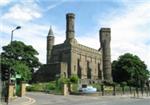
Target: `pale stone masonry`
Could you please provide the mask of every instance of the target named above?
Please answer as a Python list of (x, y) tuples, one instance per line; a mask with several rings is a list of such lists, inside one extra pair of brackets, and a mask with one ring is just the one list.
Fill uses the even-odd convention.
[(75, 19), (75, 15), (72, 13), (68, 13), (66, 16), (66, 40), (61, 44), (56, 45), (54, 44), (55, 40), (52, 28), (50, 28), (47, 38), (47, 64), (43, 65), (37, 72), (36, 74), (40, 74), (37, 76), (39, 77), (35, 76), (36, 80), (41, 81), (47, 81), (56, 79), (57, 76), (63, 76), (68, 78), (72, 75), (78, 75), (79, 78), (84, 81), (89, 80), (87, 81), (92, 81), (103, 80), (112, 81), (111, 70), (111, 64), (110, 45), (110, 28), (101, 28), (100, 33), (100, 42), (101, 46), (100, 50), (98, 50), (82, 45), (78, 43), (75, 37), (74, 23)]

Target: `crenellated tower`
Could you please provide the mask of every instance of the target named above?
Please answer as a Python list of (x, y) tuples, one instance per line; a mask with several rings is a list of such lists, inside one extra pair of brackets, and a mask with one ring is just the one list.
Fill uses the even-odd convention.
[(75, 24), (74, 25), (75, 18), (75, 14), (73, 13), (67, 13), (66, 18), (66, 38), (65, 42), (73, 43), (77, 42), (75, 38), (75, 28), (74, 30), (75, 26), (74, 28)]
[(50, 27), (47, 38), (47, 64), (49, 64), (50, 63), (51, 55), (54, 43), (54, 35), (51, 27)]
[(103, 65), (103, 72), (104, 80), (108, 81), (112, 81), (112, 76), (111, 61), (111, 50), (110, 46), (111, 36), (111, 29), (109, 28), (101, 28), (100, 31), (99, 35), (100, 33), (100, 40), (102, 53)]

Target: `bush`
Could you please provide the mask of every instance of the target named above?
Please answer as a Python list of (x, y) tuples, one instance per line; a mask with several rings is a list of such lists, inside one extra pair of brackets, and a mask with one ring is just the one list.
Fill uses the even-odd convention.
[(127, 86), (127, 82), (121, 82), (120, 85), (122, 87)]
[(61, 91), (63, 86), (63, 84), (68, 84), (69, 82), (69, 80), (67, 78), (63, 77), (62, 77), (57, 80), (56, 81), (56, 89), (57, 91)]
[(116, 84), (111, 81), (108, 81), (104, 80), (102, 84), (106, 85), (107, 86), (114, 86)]
[(40, 83), (36, 84), (32, 84), (32, 85), (27, 87), (27, 89), (26, 87), (27, 91), (38, 91), (39, 92), (44, 91), (44, 87), (45, 88), (43, 84), (44, 83)]
[(77, 75), (72, 75), (70, 78), (70, 82), (73, 83), (78, 83), (79, 78), (78, 77)]
[(91, 85), (97, 89), (97, 91), (101, 91), (101, 84), (99, 84), (95, 83), (97, 84), (93, 84)]
[(45, 85), (45, 90), (55, 90), (56, 88), (56, 83), (52, 82)]
[(78, 84), (72, 84), (72, 92), (78, 92)]
[(63, 77), (62, 77), (58, 79), (58, 83), (61, 84), (65, 84), (69, 83), (69, 80), (67, 78)]
[(48, 83), (40, 83), (32, 84), (32, 85), (27, 87), (27, 89), (26, 87), (27, 91), (35, 91), (42, 92), (51, 90), (55, 90), (56, 88), (56, 83), (54, 82), (50, 82)]

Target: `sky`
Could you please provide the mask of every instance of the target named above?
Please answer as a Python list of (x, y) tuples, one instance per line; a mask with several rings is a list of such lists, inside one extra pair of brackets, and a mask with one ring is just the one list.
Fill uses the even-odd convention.
[(103, 27), (107, 27), (111, 28), (111, 49), (112, 61), (117, 60), (119, 56), (124, 54), (128, 52), (133, 54), (139, 56), (142, 61), (144, 61), (150, 71), (150, 10), (150, 0), (0, 0), (0, 52), (2, 52), (2, 46), (9, 45), (11, 38), (11, 31), (17, 27), (15, 26), (21, 26), (21, 29), (14, 31), (14, 35), (13, 40), (23, 41), (26, 45), (32, 45), (39, 53), (38, 57), (40, 61), (44, 64), (46, 61), (46, 39), (50, 26), (52, 27), (54, 33), (55, 39), (55, 44), (63, 43), (65, 39), (66, 23), (66, 16), (65, 18), (66, 13), (75, 13), (75, 36), (78, 42), (85, 45), (96, 49), (100, 49), (99, 34), (99, 30)]

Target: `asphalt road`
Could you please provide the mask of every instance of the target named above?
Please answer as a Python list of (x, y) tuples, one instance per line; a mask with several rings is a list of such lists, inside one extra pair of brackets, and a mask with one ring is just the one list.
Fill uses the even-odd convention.
[(72, 95), (66, 96), (56, 95), (41, 93), (29, 93), (28, 92), (27, 97), (31, 97), (29, 98), (34, 99), (34, 102), (31, 102), (33, 103), (28, 105), (150, 105), (150, 97), (144, 98), (135, 98), (127, 97), (111, 96), (76, 96)]

